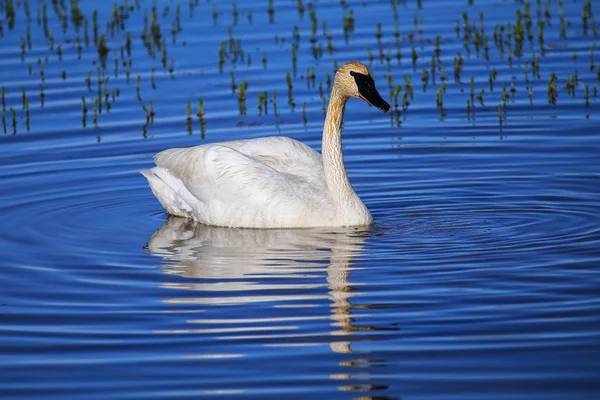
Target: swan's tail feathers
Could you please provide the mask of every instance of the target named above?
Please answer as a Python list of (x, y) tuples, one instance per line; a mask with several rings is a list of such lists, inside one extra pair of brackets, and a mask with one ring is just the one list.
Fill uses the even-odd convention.
[(154, 175), (151, 170), (141, 170), (140, 173), (150, 181)]
[(189, 206), (169, 183), (175, 184), (176, 187), (178, 182), (169, 182), (169, 180), (177, 179), (168, 174), (164, 174), (161, 168), (152, 168), (152, 169), (139, 171), (143, 176), (147, 178), (152, 191), (166, 211), (171, 215), (189, 218), (193, 218), (193, 209)]

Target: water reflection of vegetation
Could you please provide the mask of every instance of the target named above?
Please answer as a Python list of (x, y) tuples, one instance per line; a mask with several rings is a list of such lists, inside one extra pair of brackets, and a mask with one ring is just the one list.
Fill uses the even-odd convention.
[[(557, 46), (555, 35), (566, 45), (570, 29), (578, 29), (586, 36), (599, 37), (591, 0), (582, 1), (579, 24), (568, 20), (563, 1), (525, 2), (515, 7), (514, 19), (494, 25), (490, 37), (483, 11), (473, 13), (474, 1), (455, 20), (455, 33), (463, 49), (452, 56), (454, 83), (446, 82), (445, 45), (455, 40), (441, 35), (426, 37), (422, 3), (418, 1), (412, 24), (404, 35), (400, 26), (401, 8), (408, 9), (407, 2), (392, 0), (390, 4), (393, 23), (388, 28), (380, 21), (374, 22), (371, 29), (362, 28), (361, 32), (372, 31), (372, 42), (365, 43), (365, 57), (372, 67), (378, 62), (387, 80), (393, 111), (390, 115), (392, 125), (399, 126), (408, 118), (410, 105), (415, 99), (410, 86), (394, 83), (393, 64), (402, 65), (403, 51), (408, 51), (413, 72), (407, 76), (417, 75), (422, 83), (422, 94), (432, 99), (440, 112), (440, 121), (456, 110), (445, 108), (443, 95), (447, 93), (454, 98), (467, 92), (465, 115), (471, 119), (475, 113), (488, 112), (501, 104), (503, 111), (500, 126), (505, 125), (509, 107), (507, 101), (515, 102), (517, 90), (525, 93), (529, 104), (534, 105), (535, 94), (542, 86), (531, 84), (532, 79), (542, 80), (541, 66), (547, 53)], [(186, 44), (177, 42), (177, 35), (183, 31), (182, 6), (188, 8), (191, 19), (198, 7), (212, 7), (212, 13), (197, 13), (196, 18), (211, 14), (214, 26), (219, 24), (220, 7), (231, 9), (231, 23), (225, 40), (216, 37), (219, 72), (232, 76), (232, 92), (241, 116), (248, 114), (248, 100), (256, 101), (257, 116), (268, 115), (269, 104), (276, 106), (263, 89), (248, 80), (236, 84), (234, 73), (251, 67), (253, 53), (257, 52), (264, 69), (268, 70), (268, 52), (259, 48), (249, 51), (243, 47), (243, 39), (232, 29), (240, 24), (239, 15), (245, 11), (248, 25), (253, 25), (253, 11), (233, 3), (201, 5), (199, 0), (161, 4), (154, 0), (149, 7), (139, 0), (134, 4), (124, 1), (113, 3), (112, 12), (102, 22), (98, 10), (88, 11), (81, 8), (79, 0), (38, 1), (34, 12), (28, 0), (18, 1), (0, 0), (0, 9), (4, 15), (0, 22), (0, 39), (5, 36), (4, 27), (14, 31), (20, 6), (28, 24), (18, 43), (21, 62), (28, 63), (32, 54), (32, 15), (59, 62), (74, 48), (80, 61), (85, 49), (96, 49), (97, 96), (82, 100), (82, 126), (87, 128), (87, 103), (94, 105), (94, 126), (98, 127), (103, 112), (110, 112), (120, 92), (120, 87), (110, 87), (108, 58), (112, 53), (114, 78), (118, 78), (119, 68), (124, 68), (128, 85), (133, 64), (132, 49), (138, 36), (151, 59), (159, 58), (163, 73), (176, 78), (174, 58), (169, 59), (169, 46)], [(319, 5), (311, 1), (298, 1), (296, 8), (299, 19), (288, 33), (274, 32), (275, 43), (290, 51), (290, 70), (286, 74), (290, 112), (294, 112), (298, 100), (303, 106), (302, 120), (307, 122), (306, 105), (310, 104), (308, 95), (317, 90), (322, 104), (327, 102), (323, 82), (329, 80), (329, 73), (316, 68), (317, 64), (308, 65), (304, 75), (298, 75), (298, 63), (307, 64), (306, 55), (311, 56), (315, 63), (328, 59), (335, 70), (338, 62), (334, 55), (355, 39), (357, 24), (364, 24), (350, 2), (340, 1), (343, 37), (342, 44), (328, 27), (328, 21), (319, 14)], [(595, 40), (589, 48), (589, 71), (576, 70), (566, 78), (560, 78), (555, 71), (548, 71), (547, 98), (549, 104), (556, 105), (562, 90), (571, 98), (582, 92), (585, 108), (596, 98), (600, 69), (594, 62)], [(471, 78), (468, 92), (464, 91), (462, 73), (476, 62), (482, 62), (492, 70), (488, 81), (489, 90)], [(49, 54), (36, 59), (39, 66), (40, 108), (44, 105), (46, 79), (44, 68), (49, 62)], [(515, 62), (523, 69), (524, 83), (509, 76), (499, 77), (503, 61), (512, 69)], [(136, 81), (136, 95), (146, 117), (144, 130), (154, 122), (153, 113), (142, 100), (140, 74)], [(143, 26), (140, 35), (131, 32), (130, 23), (135, 16), (143, 16)], [(7, 105), (3, 94), (2, 121), (5, 132), (8, 122), (7, 107), (13, 117), (16, 107)], [(275, 25), (276, 4), (271, 0), (266, 7), (270, 24)], [(502, 79), (503, 90), (498, 100), (490, 97), (497, 79)], [(27, 95), (27, 107), (22, 108), (29, 131), (29, 116), (36, 111)], [(296, 80), (306, 80), (307, 90), (299, 94), (291, 92)], [(149, 72), (151, 89), (158, 90), (155, 66)], [(92, 93), (91, 70), (85, 80), (88, 91)], [(56, 24), (50, 16), (49, 5), (58, 19)], [(254, 96), (249, 96), (248, 87), (256, 87)], [(199, 119), (204, 136), (205, 116)], [(310, 46), (310, 52), (300, 52), (305, 45)], [(67, 71), (62, 69), (62, 80), (67, 80)], [(164, 22), (170, 22), (170, 29), (164, 29)], [(31, 76), (34, 71), (30, 62), (28, 69)], [(580, 63), (574, 52), (573, 63)], [(13, 120), (14, 132), (17, 125), (15, 116)], [(372, 7), (367, 2), (360, 7)], [(171, 44), (166, 40), (170, 32)]]

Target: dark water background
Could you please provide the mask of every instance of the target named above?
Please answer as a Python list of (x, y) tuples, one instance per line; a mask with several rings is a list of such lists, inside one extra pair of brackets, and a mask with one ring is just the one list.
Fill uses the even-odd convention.
[[(599, 58), (597, 54), (598, 5), (588, 1), (540, 2), (484, 1), (368, 1), (135, 1), (112, 3), (101, 1), (0, 1), (0, 84), (3, 88), (0, 148), (0, 399), (195, 399), (200, 398), (459, 399), (600, 399), (600, 221)], [(328, 74), (350, 59), (369, 64), (379, 89), (394, 107), (387, 116), (356, 100), (348, 103), (344, 131), (346, 162), (351, 181), (377, 221), (371, 229), (239, 230), (190, 225), (181, 219), (168, 219), (138, 171), (152, 166), (152, 155), (166, 148), (278, 134), (293, 137), (319, 149)]]

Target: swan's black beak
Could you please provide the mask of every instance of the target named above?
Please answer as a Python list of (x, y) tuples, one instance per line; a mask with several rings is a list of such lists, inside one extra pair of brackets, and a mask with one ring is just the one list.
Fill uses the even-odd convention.
[(351, 71), (350, 74), (354, 77), (359, 93), (360, 98), (372, 105), (378, 108), (384, 112), (386, 112), (390, 109), (390, 105), (386, 101), (382, 99), (375, 87), (374, 81), (370, 75), (366, 75)]

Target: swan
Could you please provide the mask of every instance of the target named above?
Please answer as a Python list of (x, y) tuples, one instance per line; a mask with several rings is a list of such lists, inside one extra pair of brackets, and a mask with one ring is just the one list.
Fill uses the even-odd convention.
[(351, 97), (359, 98), (385, 112), (389, 111), (390, 105), (382, 99), (366, 66), (359, 62), (347, 62), (336, 71), (323, 129), (322, 155), (305, 144), (287, 137), (268, 137), (200, 145), (195, 147), (166, 149), (155, 156), (156, 167), (141, 172), (147, 179), (153, 193), (169, 214), (187, 218), (206, 225), (246, 228), (298, 228), (372, 225), (373, 218), (350, 184), (344, 165), (341, 140), (342, 122), (346, 102)]

